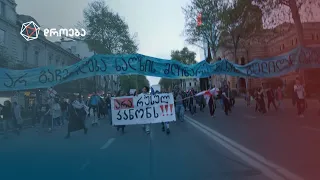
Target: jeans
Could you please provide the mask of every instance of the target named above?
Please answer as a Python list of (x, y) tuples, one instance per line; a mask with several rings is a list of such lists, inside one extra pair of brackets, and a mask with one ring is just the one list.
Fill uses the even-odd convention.
[(185, 110), (183, 105), (176, 105), (175, 109), (176, 107), (176, 114), (180, 121), (184, 121), (184, 112)]

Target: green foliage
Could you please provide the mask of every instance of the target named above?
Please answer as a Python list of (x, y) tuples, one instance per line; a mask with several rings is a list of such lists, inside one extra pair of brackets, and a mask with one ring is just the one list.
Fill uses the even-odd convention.
[[(196, 53), (191, 51), (186, 47), (185, 47), (181, 50), (175, 50), (171, 51), (171, 58), (172, 60), (176, 60), (182, 63), (187, 64), (195, 64), (196, 62), (195, 57), (196, 59)], [(173, 88), (173, 86), (178, 84), (182, 82), (181, 81), (176, 79), (171, 79), (161, 78), (159, 82), (160, 86), (165, 89)]]
[(138, 49), (138, 46), (136, 42), (136, 36), (130, 35), (128, 26), (124, 20), (116, 13), (111, 11), (104, 1), (99, 0), (88, 4), (90, 5), (84, 10), (84, 21), (82, 24), (86, 30), (87, 34), (84, 40), (88, 43), (89, 48), (97, 53), (102, 54), (127, 54), (136, 53)]
[[(220, 19), (219, 14), (221, 10), (220, 6), (221, 7), (225, 1), (221, 0), (191, 0), (191, 3), (186, 6), (183, 11), (185, 17), (185, 21), (184, 34), (187, 38), (186, 41), (190, 44), (200, 47), (205, 48), (201, 45), (205, 42), (208, 44), (215, 56), (219, 46), (220, 31), (219, 30)], [(197, 27), (197, 22), (196, 18), (200, 12), (202, 16), (202, 25)]]
[[(265, 23), (269, 26), (273, 26), (283, 22), (284, 20), (292, 17), (292, 15), (296, 13), (295, 10), (299, 15), (303, 13), (307, 21), (311, 21), (315, 18), (315, 14), (319, 11), (320, 4), (320, 0), (252, 0), (254, 3), (258, 5), (262, 9), (264, 14), (268, 15), (266, 21), (265, 19)], [(287, 14), (289, 13), (283, 9), (288, 9), (283, 7), (289, 7), (291, 13)]]
[(174, 86), (180, 83), (180, 81), (176, 79), (171, 79), (161, 78), (159, 82), (159, 83), (161, 87), (162, 88), (167, 90), (171, 88), (172, 90)]
[(220, 41), (220, 45), (228, 48), (228, 47), (233, 49), (235, 58), (237, 58), (237, 52), (239, 45), (240, 41), (245, 41), (249, 38), (254, 34), (262, 30), (263, 26), (262, 17), (262, 12), (258, 6), (252, 4), (250, 0), (235, 0), (230, 4), (225, 4), (222, 8), (222, 10), (219, 15), (221, 22), (220, 30), (222, 31)]
[(136, 89), (140, 90), (145, 86), (150, 86), (148, 79), (143, 75), (121, 75), (120, 78), (121, 90), (127, 93), (131, 89)]
[(195, 64), (196, 62), (195, 57), (196, 59), (196, 53), (191, 51), (186, 47), (185, 47), (181, 50), (175, 50), (171, 51), (171, 58), (172, 60), (176, 60), (182, 63), (187, 64)]
[[(298, 38), (299, 44), (304, 47), (305, 44), (303, 34), (303, 29), (301, 19), (301, 14), (305, 15), (304, 16), (304, 21), (315, 21), (315, 13), (318, 13), (320, 8), (320, 0), (252, 0), (264, 11), (262, 12), (266, 15), (264, 23), (266, 27), (270, 28), (279, 25), (280, 23), (287, 22), (287, 18), (293, 19)], [(289, 9), (289, 14), (288, 12), (286, 9)]]

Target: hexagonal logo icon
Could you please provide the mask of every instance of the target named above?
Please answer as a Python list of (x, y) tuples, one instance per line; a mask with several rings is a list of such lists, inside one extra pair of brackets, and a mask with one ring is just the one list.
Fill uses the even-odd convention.
[(34, 22), (32, 21), (28, 21), (30, 22), (23, 23), (21, 29), (20, 33), (25, 40), (29, 41), (37, 39), (40, 31), (40, 27)]

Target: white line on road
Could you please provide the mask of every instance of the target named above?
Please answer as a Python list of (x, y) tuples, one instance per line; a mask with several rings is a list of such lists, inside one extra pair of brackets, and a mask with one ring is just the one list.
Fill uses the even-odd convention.
[[(278, 175), (271, 171), (270, 171), (268, 167), (272, 168), (280, 174), (291, 180), (303, 180), (303, 178), (293, 173), (288, 170), (273, 163), (266, 159), (260, 155), (254, 152), (235, 142), (219, 133), (204, 125), (196, 121), (189, 117), (186, 117), (189, 123), (190, 123), (194, 126), (225, 147), (245, 161), (251, 165), (257, 168), (267, 176), (271, 178), (272, 179), (285, 179), (283, 178)], [(274, 176), (278, 178), (272, 178), (270, 177), (275, 177)]]
[(302, 127), (304, 129), (315, 131), (320, 132), (320, 129), (310, 127), (306, 126)]
[(114, 142), (115, 138), (111, 138), (100, 148), (101, 150), (106, 149)]

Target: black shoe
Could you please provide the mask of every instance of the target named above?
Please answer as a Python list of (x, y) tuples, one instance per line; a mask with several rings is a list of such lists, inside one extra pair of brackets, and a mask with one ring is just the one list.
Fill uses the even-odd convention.
[(122, 128), (122, 134), (124, 134), (124, 128)]
[(117, 127), (117, 131), (119, 131), (119, 129), (121, 128)]
[(84, 134), (87, 134), (88, 132), (88, 128), (85, 128), (84, 130)]
[(166, 134), (170, 134), (170, 129), (169, 128), (166, 130)]
[(162, 127), (162, 131), (164, 132), (165, 131), (165, 127)]

